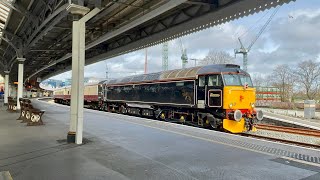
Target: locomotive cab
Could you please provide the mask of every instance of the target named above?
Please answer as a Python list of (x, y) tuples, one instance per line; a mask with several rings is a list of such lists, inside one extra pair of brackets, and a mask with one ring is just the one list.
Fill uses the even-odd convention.
[(255, 131), (254, 125), (254, 121), (257, 119), (262, 120), (262, 112), (256, 112), (255, 109), (255, 88), (254, 88), (251, 80), (250, 75), (243, 71), (239, 72), (223, 72), (219, 74), (215, 74), (199, 75), (197, 83), (198, 83), (197, 90), (197, 104), (198, 108), (204, 108), (209, 110), (214, 117), (214, 125), (221, 124), (222, 128), (233, 133), (240, 133), (248, 131)]

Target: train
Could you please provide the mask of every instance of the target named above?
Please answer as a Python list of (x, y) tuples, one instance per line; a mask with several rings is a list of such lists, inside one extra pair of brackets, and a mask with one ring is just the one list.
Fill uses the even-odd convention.
[[(99, 110), (137, 116), (159, 119), (160, 120), (181, 123), (200, 127), (217, 129), (233, 133), (242, 133), (250, 131), (257, 131), (253, 124), (263, 119), (263, 112), (255, 109), (256, 94), (256, 90), (253, 86), (250, 75), (235, 64), (216, 64), (203, 66), (165, 71), (154, 73), (138, 75), (103, 81), (98, 83), (85, 85), (84, 92), (84, 106)], [(70, 105), (71, 87), (65, 87), (54, 91), (54, 101), (61, 104)]]

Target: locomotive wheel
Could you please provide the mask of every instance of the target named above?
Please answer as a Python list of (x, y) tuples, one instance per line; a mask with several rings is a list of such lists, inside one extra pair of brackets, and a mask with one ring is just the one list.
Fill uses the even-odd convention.
[(160, 118), (161, 120), (165, 120), (166, 116), (165, 117), (165, 113), (161, 113)]
[(127, 109), (122, 105), (120, 108), (120, 113), (123, 114), (127, 114)]
[(185, 116), (182, 115), (180, 118), (180, 122), (183, 124), (184, 124), (186, 119)]

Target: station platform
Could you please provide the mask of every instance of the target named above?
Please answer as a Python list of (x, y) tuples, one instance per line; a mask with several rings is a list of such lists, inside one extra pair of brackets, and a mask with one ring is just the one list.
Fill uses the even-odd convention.
[(9, 171), (14, 180), (73, 179), (79, 180), (100, 179), (162, 179), (248, 179), (272, 179), (283, 180), (292, 179), (296, 180), (301, 179), (309, 180), (320, 179), (320, 151), (312, 149), (287, 145), (204, 129), (130, 116), (85, 109), (84, 120), (84, 134), (85, 140), (83, 145), (69, 144), (65, 141), (69, 126), (69, 107), (41, 101), (33, 100), (33, 104), (46, 111), (43, 117), (45, 125), (41, 126), (28, 126), (17, 121), (18, 113), (8, 113), (3, 107), (0, 111), (0, 172)]
[(280, 121), (282, 122), (296, 125), (313, 129), (318, 130), (320, 130), (320, 120), (318, 119), (307, 119), (295, 117), (288, 116), (280, 114), (273, 113), (262, 108), (258, 108), (261, 109), (263, 111), (264, 115), (264, 117), (270, 119)]

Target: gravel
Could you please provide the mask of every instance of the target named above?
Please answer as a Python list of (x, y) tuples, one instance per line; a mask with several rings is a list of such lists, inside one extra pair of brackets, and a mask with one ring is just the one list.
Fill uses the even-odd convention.
[(308, 136), (293, 134), (289, 133), (281, 132), (266, 130), (259, 130), (259, 129), (255, 132), (248, 132), (248, 134), (252, 134), (262, 136), (275, 138), (287, 140), (300, 142), (305, 143), (313, 144), (318, 145), (320, 145), (320, 138), (312, 136)]

